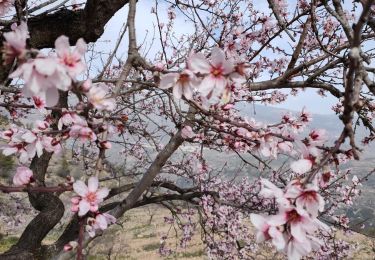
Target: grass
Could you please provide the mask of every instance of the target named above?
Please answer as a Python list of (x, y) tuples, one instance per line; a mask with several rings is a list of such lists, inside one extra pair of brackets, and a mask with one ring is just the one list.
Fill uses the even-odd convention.
[(140, 239), (153, 238), (158, 236), (154, 233), (144, 234), (140, 234), (143, 232), (139, 231), (137, 231), (133, 233), (133, 238), (136, 239)]
[(1, 240), (0, 241), (0, 253), (3, 252), (7, 251), (9, 248), (17, 242), (19, 238), (14, 236), (8, 236), (10, 237), (6, 237)]
[(145, 245), (142, 247), (144, 251), (152, 251), (156, 250), (160, 248), (160, 244), (158, 241), (157, 243), (153, 243)]
[(204, 255), (205, 254), (203, 250), (202, 249), (197, 251), (191, 252), (183, 252), (181, 255), (182, 257), (187, 258), (199, 257)]

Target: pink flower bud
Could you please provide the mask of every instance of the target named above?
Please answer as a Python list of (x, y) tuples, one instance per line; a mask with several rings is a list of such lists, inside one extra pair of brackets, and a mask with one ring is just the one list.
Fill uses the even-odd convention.
[(18, 167), (15, 176), (13, 177), (13, 181), (14, 185), (19, 186), (26, 185), (33, 181), (32, 177), (33, 175), (33, 173), (29, 168), (25, 167)]

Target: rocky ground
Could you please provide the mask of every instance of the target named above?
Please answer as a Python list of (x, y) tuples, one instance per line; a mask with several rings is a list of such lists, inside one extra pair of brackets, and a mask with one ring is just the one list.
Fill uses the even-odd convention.
[[(178, 231), (176, 236), (175, 230), (171, 226), (164, 223), (164, 216), (168, 216), (168, 211), (160, 206), (149, 206), (129, 211), (119, 223), (113, 226), (90, 244), (86, 252), (90, 260), (118, 259), (131, 260), (145, 259), (149, 260), (164, 259), (187, 259), (191, 260), (198, 259), (208, 259), (205, 250), (204, 246), (200, 240), (200, 233), (198, 229), (191, 241), (186, 248), (179, 247)], [(347, 237), (339, 233), (338, 236), (345, 239), (353, 244), (357, 244), (358, 248), (348, 260), (375, 260), (375, 241), (361, 235), (357, 234)], [(8, 234), (0, 239), (0, 253), (6, 251), (10, 246), (16, 242), (19, 232), (26, 223), (26, 222), (19, 226), (18, 232)], [(161, 257), (159, 253), (160, 238), (168, 232), (170, 238), (167, 246), (176, 252), (167, 257)], [(276, 254), (268, 247), (264, 246), (262, 249), (263, 254), (254, 256), (257, 259), (285, 259), (282, 255)], [(57, 238), (59, 230), (48, 235), (44, 243), (50, 243)]]

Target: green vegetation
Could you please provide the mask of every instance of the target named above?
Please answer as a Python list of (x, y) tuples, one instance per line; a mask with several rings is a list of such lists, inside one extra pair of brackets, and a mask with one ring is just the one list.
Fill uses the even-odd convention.
[(13, 158), (10, 156), (4, 156), (1, 152), (0, 155), (0, 177), (7, 178), (11, 177), (10, 176), (10, 174), (14, 168), (14, 163), (15, 165)]
[(57, 175), (62, 178), (66, 178), (70, 173), (69, 163), (68, 162), (66, 158), (65, 154), (64, 154), (61, 159), (60, 164), (60, 165), (57, 171)]
[(188, 258), (199, 257), (204, 255), (204, 251), (202, 249), (197, 251), (191, 252), (185, 252), (181, 254), (181, 257)]
[(0, 240), (0, 253), (7, 251), (8, 249), (18, 241), (18, 237), (10, 236), (8, 237), (4, 237), (4, 238)]
[(142, 247), (144, 251), (152, 251), (156, 250), (160, 248), (160, 243), (151, 243), (153, 244), (149, 244), (145, 245)]

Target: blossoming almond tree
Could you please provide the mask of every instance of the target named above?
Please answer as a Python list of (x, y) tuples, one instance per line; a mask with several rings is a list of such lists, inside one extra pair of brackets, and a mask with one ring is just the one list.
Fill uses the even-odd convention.
[[(353, 176), (343, 168), (348, 161), (361, 158), (362, 146), (373, 142), (375, 134), (373, 126), (375, 85), (374, 76), (375, 1), (304, 1), (268, 0), (266, 6), (260, 1), (231, 0), (225, 1), (164, 0), (160, 1), (113, 0), (61, 1), (0, 1), (2, 43), (0, 101), (1, 113), (7, 116), (10, 123), (0, 132), (2, 154), (16, 158), (19, 165), (12, 176), (13, 184), (8, 185), (0, 179), (0, 192), (26, 194), (32, 207), (39, 213), (23, 226), (22, 235), (9, 250), (0, 255), (0, 259), (64, 259), (68, 257), (85, 258), (85, 246), (102, 233), (107, 232), (129, 211), (135, 208), (155, 204), (169, 209), (172, 215), (164, 217), (166, 224), (180, 228), (180, 247), (186, 247), (194, 234), (200, 232), (207, 256), (212, 259), (254, 259), (264, 242), (289, 260), (307, 257), (319, 259), (340, 259), (351, 254), (351, 247), (335, 237), (336, 229), (350, 230), (347, 219), (338, 209), (351, 204), (360, 187), (372, 172), (361, 177)], [(279, 104), (307, 89), (315, 89), (321, 98), (329, 95), (337, 99), (333, 109), (342, 122), (342, 133), (331, 143), (328, 131), (308, 127), (313, 119), (306, 107), (298, 114), (285, 113), (277, 122), (257, 121), (242, 110), (255, 104)], [(96, 45), (107, 23), (125, 5), (127, 17), (113, 50)], [(48, 170), (52, 160), (69, 151), (73, 160), (85, 166), (78, 177), (69, 176), (64, 180)], [(151, 15), (156, 22), (152, 40), (137, 24)], [(56, 240), (48, 244), (42, 241), (62, 221), (64, 229)], [(173, 252), (167, 242), (171, 234), (162, 235), (159, 253), (165, 257)], [(124, 174), (106, 171), (110, 157), (124, 166)], [(360, 143), (356, 137), (356, 125), (364, 125), (369, 131)], [(233, 157), (228, 155), (236, 156), (236, 175), (227, 167)], [(9, 214), (3, 210), (0, 215), (13, 228)], [(179, 18), (191, 29), (184, 31), (176, 24)], [(4, 208), (19, 208), (16, 202)], [(31, 127), (23, 120), (29, 117), (32, 122)], [(220, 163), (212, 159), (212, 154), (219, 158)], [(146, 5), (151, 14), (143, 13)], [(126, 49), (126, 55), (117, 55)]]

